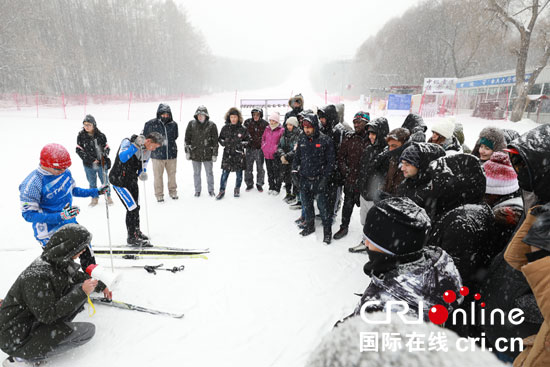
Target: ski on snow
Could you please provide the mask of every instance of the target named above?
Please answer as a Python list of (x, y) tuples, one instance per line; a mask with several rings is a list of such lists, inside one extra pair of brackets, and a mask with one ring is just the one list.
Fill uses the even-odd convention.
[[(173, 247), (163, 246), (151, 246), (147, 247), (131, 246), (113, 246), (113, 251), (129, 251), (152, 252), (174, 252), (190, 254), (197, 254), (208, 253), (210, 252), (209, 248), (190, 249)], [(110, 251), (110, 247), (100, 246), (93, 246), (94, 252), (98, 252)]]
[(115, 268), (122, 269), (129, 269), (133, 268), (142, 269), (146, 270), (149, 273), (155, 274), (156, 276), (157, 272), (155, 271), (168, 271), (174, 273), (183, 271), (185, 269), (185, 265), (175, 266), (171, 268), (167, 267), (163, 267), (164, 264), (159, 264), (157, 265), (142, 265), (120, 266), (115, 266)]
[(161, 311), (154, 309), (144, 307), (120, 301), (114, 300), (110, 300), (106, 298), (98, 297), (89, 297), (94, 303), (123, 309), (147, 313), (157, 315), (168, 316), (173, 318), (177, 318), (179, 319), (184, 317), (184, 314), (178, 314)]
[[(151, 247), (138, 248), (130, 247), (113, 247), (112, 252), (113, 256), (125, 259), (155, 258), (159, 259), (180, 258), (196, 258), (209, 259), (205, 254), (209, 253), (209, 249), (179, 249), (175, 248), (171, 249), (167, 248)], [(111, 252), (111, 249), (104, 247), (93, 247), (93, 254), (100, 257), (110, 256)]]

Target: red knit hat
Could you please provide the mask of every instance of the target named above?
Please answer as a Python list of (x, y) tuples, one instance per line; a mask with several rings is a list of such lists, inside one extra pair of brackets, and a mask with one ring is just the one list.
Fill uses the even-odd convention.
[(517, 175), (511, 164), (508, 154), (501, 152), (494, 152), (489, 161), (486, 162), (483, 166), (486, 177), (486, 194), (505, 195), (511, 194), (519, 189)]
[(70, 155), (66, 149), (62, 145), (54, 143), (52, 143), (44, 146), (41, 151), (40, 156), (40, 164), (44, 167), (58, 169), (66, 169), (71, 166), (71, 160)]

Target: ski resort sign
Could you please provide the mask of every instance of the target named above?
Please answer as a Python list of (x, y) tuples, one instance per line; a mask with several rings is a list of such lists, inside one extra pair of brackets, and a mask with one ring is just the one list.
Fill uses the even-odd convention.
[(423, 94), (428, 95), (454, 95), (456, 90), (457, 78), (425, 78), (424, 81)]

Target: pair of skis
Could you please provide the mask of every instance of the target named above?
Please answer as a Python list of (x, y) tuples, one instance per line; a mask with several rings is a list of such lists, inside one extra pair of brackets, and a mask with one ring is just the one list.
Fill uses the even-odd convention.
[[(205, 254), (210, 252), (209, 248), (201, 249), (186, 249), (174, 247), (159, 246), (147, 247), (138, 247), (118, 246), (112, 248), (112, 256), (127, 259), (156, 258), (196, 258), (209, 259)], [(94, 246), (93, 249), (94, 255), (101, 257), (110, 256), (111, 252), (111, 249), (107, 247), (98, 247)]]

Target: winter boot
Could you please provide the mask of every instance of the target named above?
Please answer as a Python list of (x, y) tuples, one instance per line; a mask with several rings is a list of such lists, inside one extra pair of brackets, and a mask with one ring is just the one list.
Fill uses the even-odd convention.
[(308, 225), (306, 221), (305, 220), (301, 222), (297, 225), (299, 229), (305, 229)]
[(346, 226), (341, 226), (339, 230), (335, 233), (333, 238), (336, 240), (340, 239), (347, 235), (348, 233), (348, 227)]
[(255, 186), (251, 185), (247, 185), (246, 187), (246, 191), (248, 192), (254, 189), (252, 188)]
[(133, 247), (152, 247), (151, 243), (146, 239), (140, 238), (139, 233), (137, 232), (132, 235), (128, 235), (127, 242), (128, 246)]
[(365, 252), (367, 251), (367, 247), (365, 245), (363, 241), (361, 241), (357, 246), (349, 248), (348, 251), (354, 253)]
[(234, 197), (240, 197), (240, 188), (235, 188), (234, 191)]
[(209, 191), (209, 196), (214, 197), (215, 195), (214, 191)]
[(284, 202), (288, 204), (289, 203), (295, 199), (295, 195), (293, 195), (289, 193), (287, 193), (283, 200)]
[(163, 203), (164, 202), (164, 198), (162, 197), (157, 197), (157, 202), (159, 203)]
[(171, 194), (170, 197), (174, 200), (178, 200), (179, 198), (177, 194)]
[(196, 197), (200, 197), (201, 192), (200, 194), (200, 192), (195, 192), (194, 196)]
[(303, 222), (304, 221), (304, 217), (301, 216), (293, 222), (296, 224), (299, 224)]
[(307, 223), (305, 227), (300, 233), (301, 236), (307, 236), (315, 232), (315, 227), (314, 223)]
[(98, 204), (99, 198), (97, 197), (93, 198), (92, 198), (90, 203), (89, 206), (92, 207), (96, 206)]
[(145, 240), (149, 241), (149, 237), (144, 234), (144, 233), (140, 231), (142, 230), (138, 230), (136, 233), (137, 237), (143, 240)]
[(323, 230), (324, 230), (324, 234), (323, 241), (326, 245), (329, 245), (331, 243), (332, 235), (332, 231), (331, 226), (325, 226)]
[(219, 194), (216, 196), (216, 200), (220, 200), (223, 199), (223, 198), (225, 194), (225, 190), (220, 190)]
[(3, 361), (2, 366), (3, 367), (27, 367), (44, 366), (46, 365), (46, 361), (35, 362), (31, 362), (20, 358), (14, 357), (8, 357)]
[(262, 185), (257, 184), (256, 187), (259, 192), (263, 192), (263, 188)]
[(294, 204), (293, 204), (288, 207), (292, 210), (301, 210), (302, 208), (302, 203), (299, 201)]

